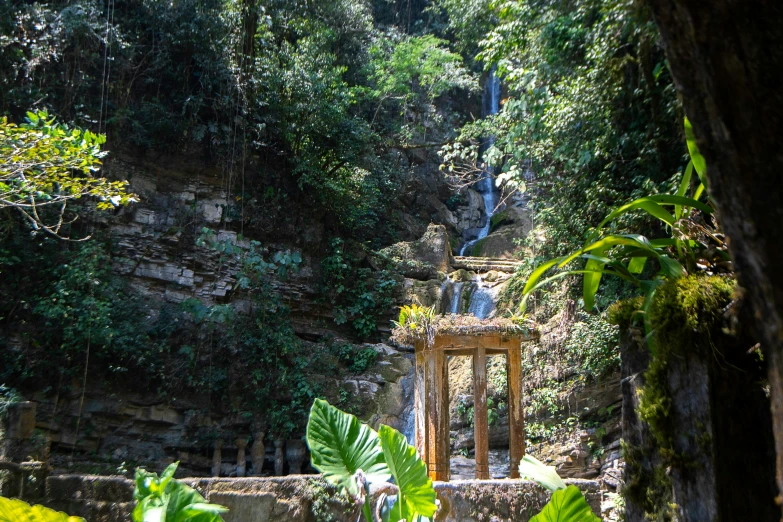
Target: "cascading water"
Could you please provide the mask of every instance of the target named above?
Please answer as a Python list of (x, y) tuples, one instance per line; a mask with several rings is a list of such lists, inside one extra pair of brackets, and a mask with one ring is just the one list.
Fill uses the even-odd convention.
[(450, 301), (448, 310), (446, 310), (446, 313), (453, 314), (459, 314), (461, 310), (461, 301), (464, 282), (454, 282), (452, 289), (452, 296)]
[[(486, 214), (486, 224), (479, 230), (476, 238), (465, 243), (462, 247), (459, 254), (460, 256), (469, 255), (473, 246), (479, 241), (484, 238), (489, 234), (491, 226), (491, 219), (499, 200), (499, 194), (495, 185), (494, 176), (494, 168), (488, 165), (475, 187), (482, 196), (483, 201)], [(494, 68), (490, 73), (485, 84), (484, 91), (484, 116), (497, 114), (499, 110), (500, 94), (500, 80), (496, 77)], [(491, 136), (487, 139), (486, 148), (492, 147), (495, 140), (494, 136)]]
[(495, 309), (496, 305), (495, 300), (496, 296), (492, 290), (482, 279), (480, 275), (477, 275), (476, 286), (471, 296), (468, 312), (480, 319), (486, 319)]

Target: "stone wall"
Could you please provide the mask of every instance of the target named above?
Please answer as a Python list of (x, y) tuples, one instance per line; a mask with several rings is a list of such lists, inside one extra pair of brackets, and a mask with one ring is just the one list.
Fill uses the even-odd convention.
[[(223, 518), (229, 522), (356, 522), (359, 512), (317, 475), (300, 475), (281, 478), (204, 479), (182, 479), (186, 483), (197, 489), (211, 502), (223, 505), (231, 509)], [(529, 481), (511, 480), (493, 480), (489, 481), (457, 481), (446, 483), (435, 482), (435, 488), (441, 507), (433, 520), (443, 522), (526, 522), (546, 504), (550, 493)], [(132, 505), (133, 482), (125, 478), (75, 475), (51, 476), (47, 482), (47, 506), (70, 514), (84, 517), (90, 522), (129, 522)], [(600, 495), (597, 482), (580, 480), (568, 481), (579, 487), (584, 493), (594, 512), (598, 513)], [(383, 495), (394, 495), (397, 491), (392, 485), (376, 490), (373, 496), (376, 511)]]

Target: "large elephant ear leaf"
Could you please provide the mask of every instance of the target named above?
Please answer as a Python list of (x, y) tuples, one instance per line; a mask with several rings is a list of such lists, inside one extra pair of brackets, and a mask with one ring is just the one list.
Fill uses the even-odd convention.
[(31, 505), (19, 500), (0, 497), (0, 522), (85, 522), (84, 518), (76, 517), (69, 517), (67, 514), (50, 509), (40, 505)]
[(354, 416), (343, 412), (321, 399), (316, 399), (311, 409), (307, 429), (307, 440), (311, 453), (311, 462), (314, 467), (323, 473), (326, 480), (344, 489), (355, 498), (359, 492), (355, 477), (356, 472), (361, 469), (369, 483), (382, 483), (388, 481), (390, 476), (379, 442), (377, 433), (362, 423)]
[(564, 489), (554, 491), (550, 500), (545, 506), (539, 514), (530, 519), (530, 522), (601, 522), (601, 519), (594, 515), (590, 507), (579, 489), (575, 486), (571, 485)]
[(400, 519), (414, 521), (417, 514), (426, 517), (432, 517), (437, 509), (435, 502), (436, 496), (431, 480), (428, 476), (426, 466), (419, 456), (414, 447), (409, 445), (404, 435), (389, 426), (382, 425), (379, 430), (381, 445), (386, 461), (399, 491), (398, 499), (392, 511), (393, 516), (398, 514)]
[(553, 466), (547, 466), (531, 455), (525, 455), (521, 461), (519, 467), (520, 477), (525, 479), (532, 480), (550, 491), (554, 491), (567, 488)]

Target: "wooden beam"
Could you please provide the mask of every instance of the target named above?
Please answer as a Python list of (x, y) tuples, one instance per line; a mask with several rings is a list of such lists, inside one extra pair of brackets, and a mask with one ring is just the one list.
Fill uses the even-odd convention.
[(509, 415), (509, 422), (510, 478), (519, 478), (518, 466), (525, 453), (525, 442), (524, 413), (522, 391), (521, 354), (521, 345), (514, 349), (509, 349), (507, 356), (507, 372)]
[(488, 421), (487, 402), (486, 379), (486, 352), (484, 348), (477, 348), (473, 355), (473, 377), (474, 399), (474, 435), (475, 445), (476, 479), (489, 479), (488, 456)]

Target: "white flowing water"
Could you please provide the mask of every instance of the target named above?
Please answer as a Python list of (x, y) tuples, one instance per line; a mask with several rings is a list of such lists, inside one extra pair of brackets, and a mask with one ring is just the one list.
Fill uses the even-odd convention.
[[(489, 234), (491, 226), (491, 218), (494, 213), (499, 201), (499, 193), (495, 185), (495, 181), (493, 175), (495, 169), (491, 166), (487, 166), (483, 173), (481, 178), (475, 186), (482, 197), (486, 214), (486, 224), (479, 231), (476, 238), (465, 243), (460, 250), (459, 256), (469, 255), (473, 246), (479, 241), (484, 238)], [(493, 115), (497, 114), (499, 110), (500, 94), (500, 80), (496, 77), (493, 69), (490, 73), (485, 84), (484, 91), (486, 115)], [(487, 141), (486, 148), (493, 146), (495, 140), (494, 136), (490, 136)]]
[(451, 314), (459, 314), (461, 311), (461, 301), (464, 284), (464, 282), (454, 282), (452, 289), (452, 296), (450, 301), (448, 310), (446, 310), (446, 313)]
[(480, 319), (487, 319), (495, 309), (496, 305), (496, 295), (492, 288), (482, 280), (480, 274), (476, 279), (475, 287), (471, 295), (470, 304), (467, 311)]

